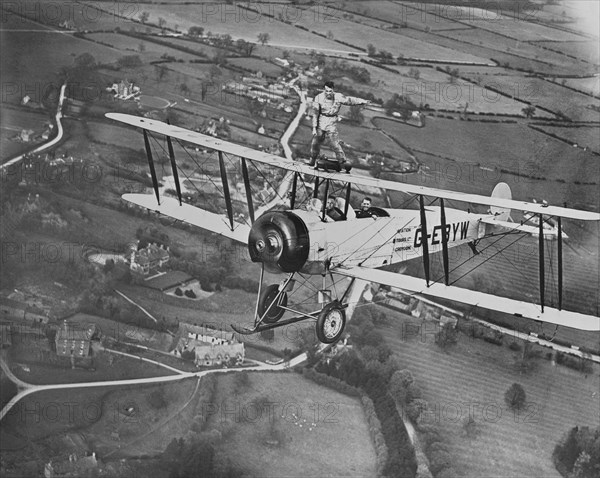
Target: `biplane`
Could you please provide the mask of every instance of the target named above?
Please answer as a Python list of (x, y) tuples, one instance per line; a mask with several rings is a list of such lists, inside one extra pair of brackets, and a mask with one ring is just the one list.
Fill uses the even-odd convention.
[[(583, 221), (600, 221), (600, 214), (544, 204), (512, 200), (509, 186), (500, 182), (489, 196), (463, 193), (378, 179), (360, 175), (316, 170), (304, 163), (249, 148), (156, 120), (117, 113), (108, 113), (106, 117), (142, 130), (154, 194), (124, 194), (123, 199), (144, 208), (205, 229), (247, 245), (251, 260), (261, 265), (258, 294), (252, 326), (231, 325), (237, 333), (250, 334), (307, 320), (316, 321), (316, 336), (324, 343), (334, 343), (343, 336), (350, 288), (357, 278), (415, 293), (463, 303), (538, 321), (590, 331), (600, 331), (600, 317), (563, 309), (562, 218)], [(467, 243), (476, 255), (479, 241), (507, 230), (537, 236), (539, 241), (539, 303), (517, 300), (455, 286), (450, 283), (449, 249)], [(219, 214), (184, 203), (173, 145), (175, 141), (182, 148), (199, 148), (216, 152), (225, 203), (225, 213)], [(255, 212), (249, 168), (258, 164), (279, 168), (285, 172), (289, 203), (284, 210), (270, 210)], [(400, 209), (373, 207), (365, 218), (356, 218), (349, 204), (353, 186), (405, 192), (419, 200), (416, 209)], [(558, 242), (558, 303), (547, 304), (545, 297), (545, 239), (551, 236)], [(169, 158), (176, 190), (171, 197), (160, 194), (150, 138), (161, 138), (165, 155)], [(225, 160), (237, 162), (242, 178), (248, 216), (235, 216)], [(296, 282), (314, 289), (315, 305), (311, 311), (292, 303), (290, 293)], [(327, 214), (325, 201), (335, 187), (342, 191), (343, 220), (331, 221)], [(415, 257), (422, 261), (424, 279), (384, 269)], [(430, 271), (431, 255), (440, 252), (443, 265), (443, 281), (432, 281)], [(488, 207), (484, 214), (447, 207), (448, 200)], [(536, 220), (536, 224), (511, 221), (510, 210), (520, 210)], [(279, 283), (264, 285), (265, 271), (284, 275)], [(320, 288), (306, 282), (311, 276), (321, 276)], [(341, 277), (346, 287), (338, 292), (335, 286), (337, 277)], [(309, 197), (301, 205), (298, 199), (301, 188)], [(433, 198), (433, 202), (426, 204), (426, 198)]]

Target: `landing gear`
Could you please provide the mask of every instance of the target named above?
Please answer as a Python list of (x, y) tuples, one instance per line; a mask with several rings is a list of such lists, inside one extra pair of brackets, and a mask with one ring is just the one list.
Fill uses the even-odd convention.
[(288, 297), (286, 292), (279, 293), (279, 285), (275, 284), (271, 284), (265, 288), (261, 294), (258, 305), (258, 313), (260, 317), (263, 317), (263, 322), (269, 324), (275, 323), (282, 317), (286, 310), (280, 306), (286, 307), (287, 305)]
[(344, 330), (346, 319), (344, 309), (340, 302), (336, 300), (326, 305), (319, 314), (316, 326), (316, 333), (319, 340), (324, 343), (329, 344), (333, 343), (339, 340)]

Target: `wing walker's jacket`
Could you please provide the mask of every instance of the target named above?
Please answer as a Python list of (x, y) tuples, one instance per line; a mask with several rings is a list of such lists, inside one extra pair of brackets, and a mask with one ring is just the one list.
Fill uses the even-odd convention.
[(313, 109), (312, 124), (313, 128), (327, 132), (337, 132), (336, 125), (339, 119), (338, 114), (342, 105), (346, 105), (350, 106), (367, 104), (369, 101), (363, 99), (349, 96), (345, 96), (339, 93), (334, 93), (334, 96), (331, 100), (327, 99), (323, 91), (315, 97), (313, 103)]
[(334, 93), (333, 98), (328, 99), (323, 91), (316, 96), (313, 102), (313, 109), (312, 124), (317, 133), (312, 137), (311, 148), (311, 158), (310, 165), (314, 165), (320, 153), (320, 148), (323, 141), (327, 138), (331, 146), (335, 153), (337, 161), (341, 164), (346, 162), (346, 157), (339, 140), (336, 124), (339, 120), (338, 114), (342, 105), (362, 105), (369, 102), (360, 98), (345, 96), (339, 93)]

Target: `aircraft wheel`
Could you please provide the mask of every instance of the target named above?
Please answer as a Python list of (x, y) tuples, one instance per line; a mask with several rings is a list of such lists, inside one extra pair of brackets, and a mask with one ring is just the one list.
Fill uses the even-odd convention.
[(344, 330), (346, 318), (344, 310), (338, 300), (328, 304), (323, 308), (318, 317), (316, 327), (316, 333), (319, 340), (324, 343), (330, 344), (339, 340)]
[[(272, 302), (277, 298), (279, 286), (276, 284), (271, 284), (262, 291), (259, 301), (258, 312), (259, 316), (262, 316), (269, 307)], [(271, 324), (277, 322), (283, 315), (286, 311), (279, 305), (287, 306), (287, 293), (283, 292), (279, 299), (279, 303), (272, 306), (263, 320), (264, 323)]]

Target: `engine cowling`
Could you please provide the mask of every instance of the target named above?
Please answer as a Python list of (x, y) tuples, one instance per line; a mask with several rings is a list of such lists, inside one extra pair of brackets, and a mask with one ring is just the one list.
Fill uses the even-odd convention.
[(308, 229), (303, 220), (291, 211), (271, 211), (260, 216), (254, 223), (250, 232), (248, 244), (250, 257), (253, 262), (262, 262), (269, 271), (276, 272), (283, 272), (287, 273), (298, 272), (304, 265), (308, 259), (310, 246)]

